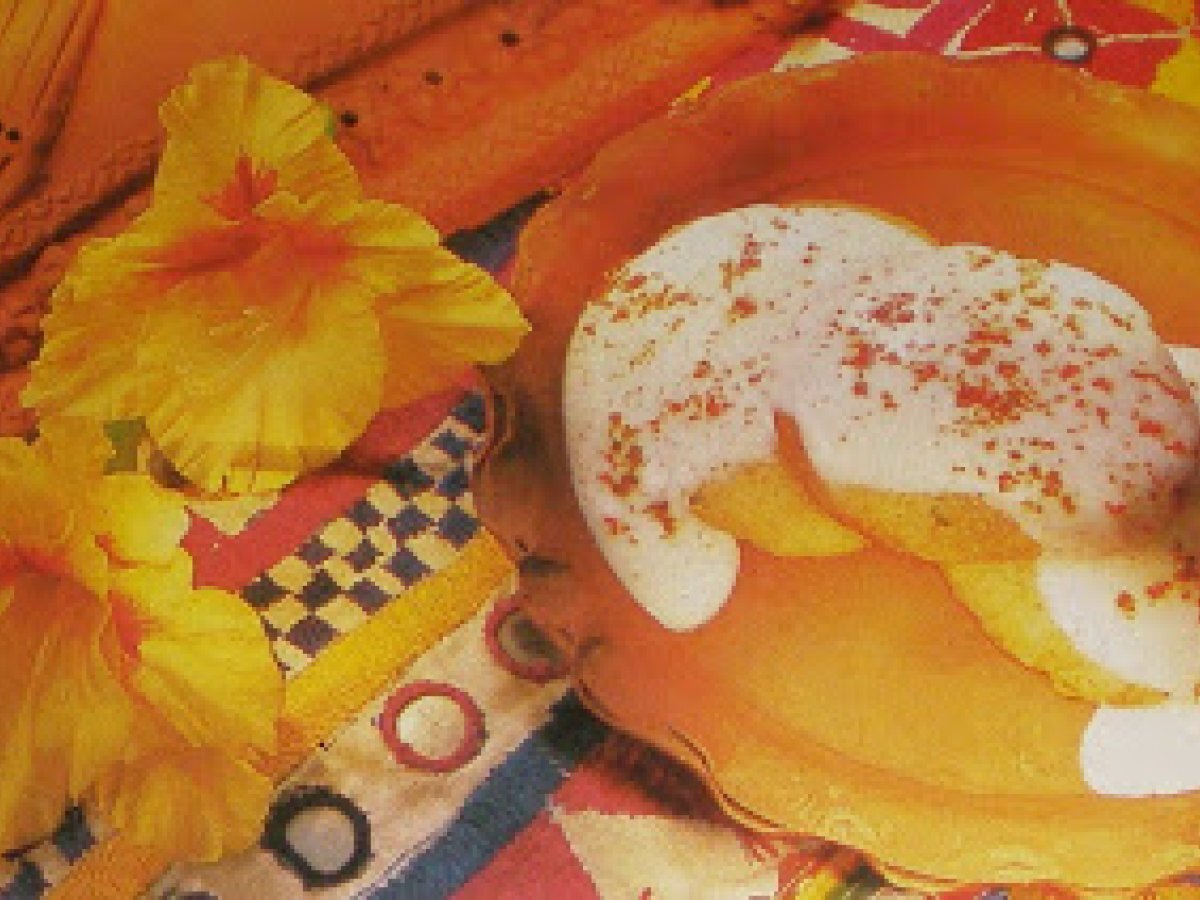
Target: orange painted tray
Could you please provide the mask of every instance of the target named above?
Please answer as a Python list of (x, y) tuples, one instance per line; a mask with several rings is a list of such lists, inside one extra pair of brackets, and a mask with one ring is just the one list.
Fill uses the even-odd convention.
[(609, 146), (571, 187), (537, 216), (523, 235), (515, 288), (535, 328), (515, 360), (492, 373), (497, 437), (477, 479), (481, 513), (521, 563), (527, 609), (570, 656), (579, 693), (605, 718), (670, 753), (700, 773), (732, 814), (758, 828), (816, 834), (863, 850), (897, 881), (925, 886), (1045, 881), (1096, 891), (1136, 888), (1200, 865), (1200, 795), (1118, 800), (1088, 793), (1074, 760), (1091, 706), (1056, 694), (1047, 681), (999, 651), (935, 575), (880, 551), (870, 560), (781, 560), (744, 547), (738, 584), (720, 616), (692, 633), (668, 633), (631, 601), (603, 562), (573, 501), (560, 423), (563, 352), (578, 311), (609, 271), (682, 222), (724, 209), (761, 201), (859, 203), (908, 218), (942, 241), (982, 242), (1028, 256), (1072, 261), (1126, 287), (1152, 311), (1160, 334), (1169, 342), (1200, 344), (1200, 116), (1165, 100), (1032, 61), (952, 62), (929, 56), (882, 54), (816, 70), (748, 79), (716, 94), (696, 109), (641, 127)]

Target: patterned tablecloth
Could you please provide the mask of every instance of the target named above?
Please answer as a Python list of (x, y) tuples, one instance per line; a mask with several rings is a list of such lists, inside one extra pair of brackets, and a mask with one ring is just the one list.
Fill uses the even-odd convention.
[[(176, 868), (157, 881), (153, 895), (197, 900), (210, 897), (579, 898), (865, 896), (897, 893), (855, 853), (811, 839), (763, 840), (732, 826), (684, 771), (596, 721), (571, 694), (555, 661), (504, 596), (496, 596), (421, 656), (343, 727), (336, 730), (283, 782), (259, 847), (219, 865)], [(481, 533), (469, 489), (469, 466), (484, 425), (481, 399), (469, 387), (381, 417), (342, 465), (295, 487), (241, 527), (199, 518), (188, 539), (200, 579), (236, 590), (260, 615), (288, 678), (299, 678), (349, 635), (368, 627), (409, 628), (441, 594), (425, 591)], [(1162, 4), (1171, 17), (1119, 0), (879, 0), (854, 5), (799, 36), (769, 39), (713, 74), (712, 83), (773, 67), (815, 65), (861, 53), (913, 49), (961, 57), (1049, 55), (1098, 76), (1150, 87), (1166, 61), (1196, 55), (1196, 8), (1187, 26), (1188, 3)], [(42, 897), (108, 837), (74, 810), (51, 840), (18, 856), (0, 884), (4, 898)], [(502, 272), (533, 200), (482, 229), (451, 238), (456, 251)], [(1033, 895), (1033, 889), (978, 888), (967, 895)], [(381, 619), (400, 614), (409, 625)]]

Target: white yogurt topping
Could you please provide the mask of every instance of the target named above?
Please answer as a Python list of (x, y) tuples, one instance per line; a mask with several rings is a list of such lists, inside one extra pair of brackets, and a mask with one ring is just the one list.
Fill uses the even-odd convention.
[[(1079, 652), (1125, 680), (1188, 700), (1196, 696), (1200, 680), (1200, 532), (1194, 527), (1200, 498), (1193, 494), (1183, 499), (1175, 517), (1163, 517), (1169, 524), (1149, 545), (1103, 555), (1081, 555), (1047, 552), (1038, 561), (1037, 587), (1052, 619), (1071, 640)], [(1189, 372), (1200, 371), (1200, 350), (1172, 346), (1169, 350), (1186, 381)], [(1196, 389), (1193, 378), (1189, 384), (1194, 399)]]
[(1170, 346), (1169, 350), (1178, 370), (1188, 385), (1194, 398), (1200, 398), (1200, 347)]
[(794, 396), (781, 398), (783, 407), (797, 418), (815, 469), (829, 482), (864, 485), (901, 492), (941, 492), (977, 495), (1003, 511), (1042, 546), (1053, 549), (1122, 548), (1131, 536), (1156, 530), (1173, 503), (1172, 490), (1191, 473), (1200, 441), (1200, 418), (1167, 350), (1156, 337), (1142, 308), (1123, 291), (1085, 271), (1062, 264), (1043, 265), (977, 246), (935, 247), (881, 264), (866, 283), (849, 286), (835, 302), (846, 311), (802, 321), (782, 370), (804, 373), (793, 379)]
[[(1037, 582), (1051, 616), (1081, 653), (1130, 681), (1190, 699), (1200, 676), (1200, 620), (1194, 562), (1177, 535), (1155, 538), (1200, 459), (1200, 415), (1181, 371), (1200, 376), (1200, 350), (1164, 347), (1137, 301), (1097, 275), (1060, 263), (1043, 264), (975, 245), (936, 246), (871, 214), (845, 209), (754, 206), (699, 220), (672, 233), (616, 273), (607, 292), (584, 309), (567, 351), (563, 412), (573, 481), (581, 508), (609, 566), (643, 608), (668, 629), (699, 628), (720, 611), (736, 581), (740, 553), (733, 537), (698, 520), (688, 506), (699, 486), (742, 463), (771, 459), (776, 449), (774, 414), (781, 411), (795, 419), (815, 470), (825, 481), (900, 492), (972, 494), (1000, 509), (1044, 548)], [(1175, 766), (1172, 746), (1200, 731), (1198, 707), (1174, 702), (1154, 712), (1100, 709), (1080, 752), (1088, 783), (1101, 793), (1198, 787), (1193, 765)], [(1163, 733), (1152, 776), (1127, 774), (1121, 755), (1144, 728)], [(1130, 557), (1130, 541), (1152, 549)]]
[(794, 320), (809, 304), (818, 304), (848, 273), (873, 266), (879, 257), (924, 248), (924, 240), (868, 214), (842, 209), (797, 210), (757, 205), (697, 221), (667, 237), (616, 274), (610, 291), (583, 311), (568, 349), (564, 389), (564, 417), (574, 485), (582, 510), (609, 565), (628, 590), (664, 627), (685, 631), (709, 620), (727, 599), (736, 578), (739, 555), (735, 539), (699, 521), (688, 509), (689, 496), (711, 477), (740, 463), (771, 458), (775, 443), (773, 412), (780, 374), (774, 359)]
[(1174, 490), (1193, 470), (1200, 441), (1200, 417), (1166, 347), (1157, 339), (1142, 308), (1127, 294), (1090, 273), (1062, 264), (1044, 265), (972, 245), (939, 247), (866, 213), (843, 209), (754, 206), (699, 220), (668, 236), (616, 274), (609, 291), (583, 311), (568, 350), (563, 404), (574, 483), (582, 509), (610, 566), (635, 597), (664, 625), (682, 630), (704, 623), (720, 608), (736, 577), (737, 550), (732, 538), (701, 523), (688, 512), (689, 497), (704, 482), (740, 463), (769, 459), (775, 446), (774, 412), (780, 410), (796, 419), (815, 470), (828, 482), (899, 491), (975, 494), (1008, 514), (1024, 531), (1055, 553), (1107, 552), (1159, 526), (1174, 502)]
[(1097, 710), (1084, 732), (1080, 752), (1080, 763), (1085, 782), (1097, 793), (1114, 796), (1132, 797), (1171, 794), (1200, 789), (1200, 705), (1193, 703), (1165, 703), (1156, 706), (1126, 708), (1102, 707)]
[(1180, 577), (1185, 558), (1164, 548), (1153, 548), (1142, 552), (1089, 558), (1045, 556), (1038, 563), (1038, 587), (1050, 616), (1080, 653), (1127, 681), (1190, 700), (1200, 679), (1200, 582)]

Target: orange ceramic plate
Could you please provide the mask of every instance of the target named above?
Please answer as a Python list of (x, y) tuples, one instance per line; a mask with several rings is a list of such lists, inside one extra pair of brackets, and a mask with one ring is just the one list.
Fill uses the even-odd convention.
[(1142, 886), (1200, 865), (1200, 794), (1148, 799), (1110, 799), (1090, 793), (1079, 776), (1076, 752), (1091, 706), (1065, 697), (994, 646), (932, 568), (883, 549), (832, 559), (781, 559), (744, 547), (739, 583), (716, 619), (690, 633), (669, 633), (628, 598), (599, 555), (573, 500), (561, 429), (560, 389), (564, 348), (581, 306), (601, 287), (604, 275), (680, 222), (754, 201), (859, 203), (909, 219), (941, 241), (978, 241), (1029, 256), (1065, 260), (1098, 272), (1141, 298), (1170, 342), (1200, 344), (1200, 116), (1156, 97), (1102, 83), (1050, 64), (1003, 61), (956, 63), (934, 57), (893, 54), (737, 83), (693, 109), (644, 126), (609, 146), (582, 177), (534, 220), (523, 238), (515, 287), (535, 330), (513, 362), (492, 373), (500, 435), (480, 470), (478, 495), (484, 517), (523, 561), (523, 592), (531, 613), (569, 653), (578, 690), (602, 716), (693, 766), (734, 815), (755, 826), (816, 834), (862, 849), (894, 876), (920, 885), (1044, 881), (1100, 890)]

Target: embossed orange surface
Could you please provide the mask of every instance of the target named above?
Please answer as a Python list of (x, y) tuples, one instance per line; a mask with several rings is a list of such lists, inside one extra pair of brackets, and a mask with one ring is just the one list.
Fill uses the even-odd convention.
[[(523, 0), (468, 3), (463, 0), (353, 0), (348, 4), (310, 3), (254, 4), (222, 2), (171, 6), (164, 14), (152, 2), (110, 3), (95, 17), (87, 46), (81, 44), (78, 76), (64, 90), (65, 118), (31, 171), (34, 185), (0, 211), (0, 433), (18, 433), (32, 420), (6, 399), (18, 393), (22, 367), (35, 355), (48, 296), (82, 239), (119, 231), (146, 203), (145, 186), (160, 144), (156, 105), (197, 61), (232, 52), (246, 53), (270, 70), (313, 90), (328, 103), (340, 144), (358, 168), (368, 195), (413, 206), (446, 232), (477, 225), (537, 191), (553, 187), (588, 160), (603, 142), (657, 112), (704, 74), (757, 36), (792, 27), (819, 3), (764, 0), (729, 5), (696, 0), (628, 4), (605, 0)], [(54, 0), (57, 5), (95, 8), (79, 0)]]
[(498, 441), (484, 461), (478, 491), (481, 512), (524, 563), (523, 592), (530, 611), (572, 656), (578, 690), (603, 716), (687, 762), (705, 777), (733, 815), (759, 827), (813, 833), (862, 849), (898, 880), (922, 884), (1052, 881), (1095, 890), (1138, 887), (1200, 864), (1200, 796), (1121, 800), (1088, 792), (1076, 764), (1080, 735), (1093, 707), (1064, 697), (992, 644), (932, 566), (884, 549), (828, 559), (780, 559), (742, 545), (743, 562), (733, 595), (716, 619), (690, 633), (668, 633), (632, 601), (604, 564), (574, 503), (559, 421), (563, 350), (582, 304), (600, 288), (605, 274), (679, 223), (752, 202), (854, 202), (905, 217), (941, 241), (973, 241), (1084, 266), (1125, 287), (1149, 309), (1167, 341), (1197, 344), (1200, 330), (1194, 287), (1200, 274), (1200, 117), (1165, 101), (1034, 62), (951, 63), (931, 57), (889, 54), (812, 72), (760, 77), (733, 86), (695, 110), (647, 125), (610, 146), (565, 194), (539, 214), (524, 235), (515, 288), (535, 328), (515, 360), (492, 373)]

